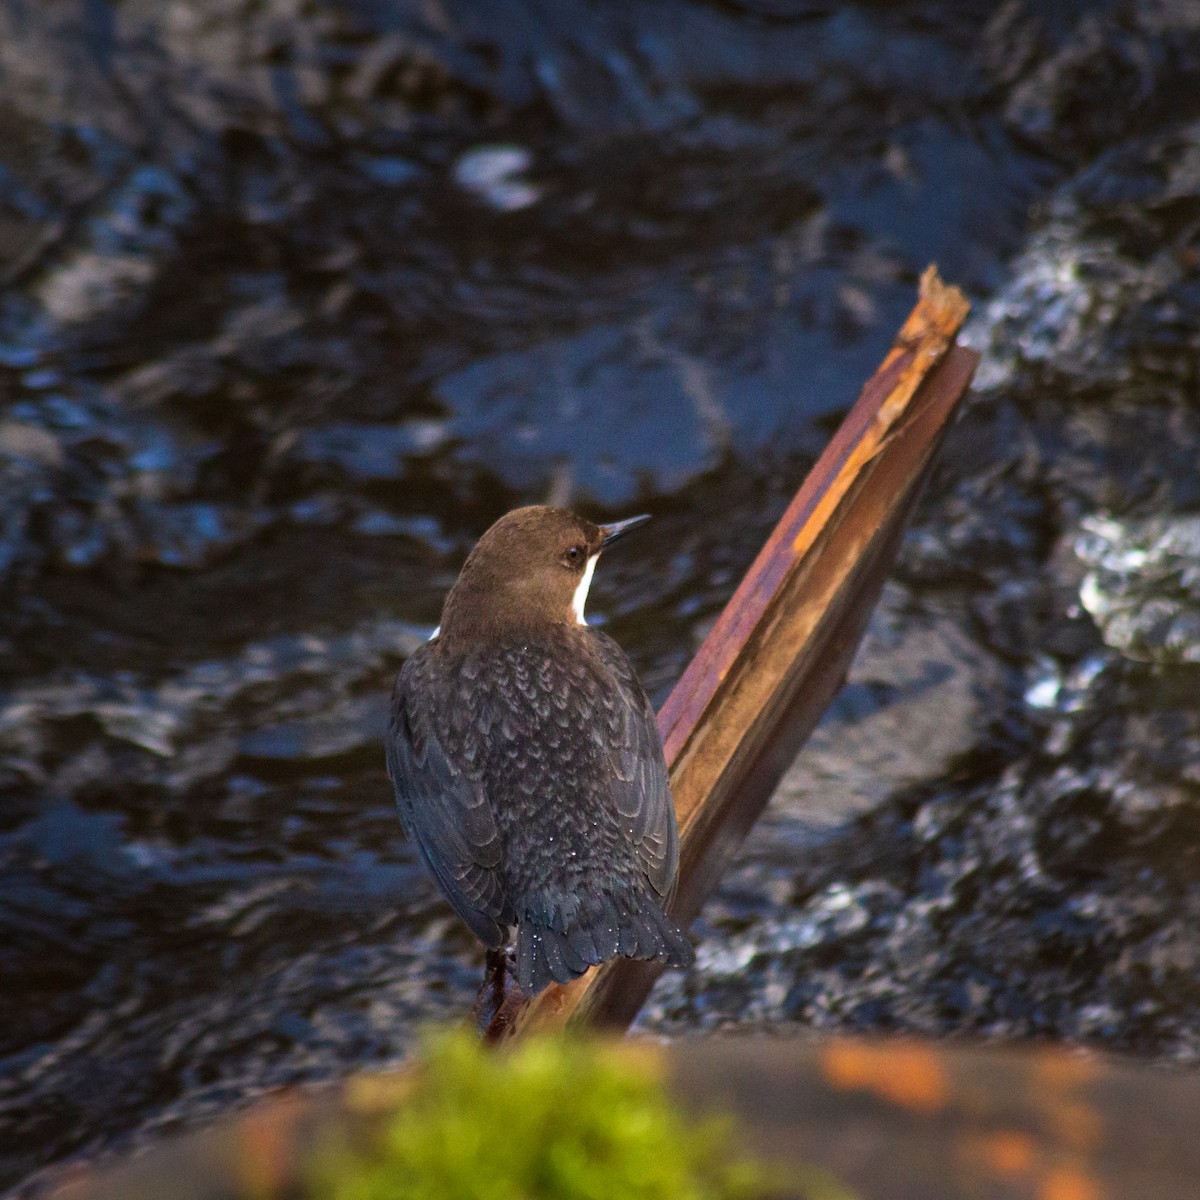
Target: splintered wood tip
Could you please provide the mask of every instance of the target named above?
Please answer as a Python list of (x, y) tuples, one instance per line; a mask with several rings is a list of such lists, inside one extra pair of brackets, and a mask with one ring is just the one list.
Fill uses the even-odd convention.
[(930, 317), (941, 327), (956, 329), (963, 322), (971, 306), (959, 288), (944, 283), (939, 276), (936, 264), (930, 264), (921, 275), (919, 286), (919, 298), (922, 306), (930, 309)]

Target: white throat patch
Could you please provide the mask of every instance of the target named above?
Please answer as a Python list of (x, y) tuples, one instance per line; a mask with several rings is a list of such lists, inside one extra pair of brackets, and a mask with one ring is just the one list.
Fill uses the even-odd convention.
[(598, 558), (599, 552), (589, 557), (582, 577), (574, 594), (572, 605), (578, 624), (583, 625), (587, 624), (584, 614), (584, 608)]

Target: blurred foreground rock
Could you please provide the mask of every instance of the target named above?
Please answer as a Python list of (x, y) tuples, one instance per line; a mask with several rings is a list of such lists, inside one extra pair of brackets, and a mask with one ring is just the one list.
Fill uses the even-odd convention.
[[(1115, 1200), (1193, 1200), (1200, 1171), (1200, 1076), (1055, 1049), (1005, 1050), (907, 1041), (774, 1038), (689, 1039), (668, 1047), (639, 1045), (648, 1060), (661, 1059), (679, 1102), (697, 1113), (732, 1111), (753, 1152), (797, 1166), (821, 1168), (863, 1200)], [(310, 1195), (304, 1187), (306, 1164), (334, 1129), (362, 1132), (403, 1101), (412, 1081), (402, 1074), (353, 1077), (339, 1087), (285, 1092), (200, 1132), (160, 1142), (130, 1163), (46, 1176), (41, 1194), (59, 1200), (297, 1200)]]

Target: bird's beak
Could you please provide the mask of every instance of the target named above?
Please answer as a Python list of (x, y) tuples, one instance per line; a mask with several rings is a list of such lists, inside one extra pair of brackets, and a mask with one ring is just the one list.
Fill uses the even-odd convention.
[(650, 515), (643, 514), (605, 526), (600, 526), (603, 537), (601, 548), (606, 550), (609, 545), (651, 519)]

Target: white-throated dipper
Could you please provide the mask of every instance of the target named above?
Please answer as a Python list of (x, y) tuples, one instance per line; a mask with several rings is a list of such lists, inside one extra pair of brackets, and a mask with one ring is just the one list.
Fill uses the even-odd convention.
[(584, 623), (584, 605), (598, 557), (609, 545), (649, 518), (641, 516), (602, 527), (560, 508), (534, 506), (513, 510), (488, 529), (470, 554), (445, 601), (439, 630), (403, 664), (393, 694), (386, 757), (402, 821), (454, 908), (489, 951), (489, 976), (498, 969), (502, 988), (506, 947), (515, 932), (515, 975), (522, 993), (534, 995), (552, 981), (564, 983), (616, 955), (686, 966), (693, 959), (692, 947), (665, 911), (678, 865), (677, 829), (663, 752), (651, 705), (624, 652), (610, 637)]

